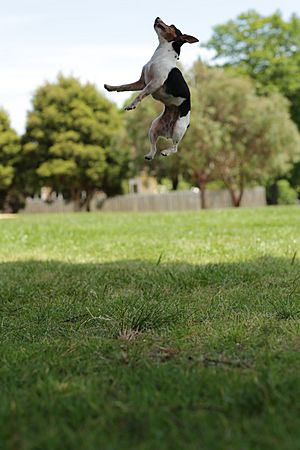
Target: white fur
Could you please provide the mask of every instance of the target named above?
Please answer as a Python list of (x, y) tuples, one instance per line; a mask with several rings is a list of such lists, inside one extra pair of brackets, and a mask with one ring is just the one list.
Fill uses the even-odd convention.
[(177, 55), (172, 47), (171, 43), (165, 41), (160, 43), (150, 60), (144, 65), (142, 72), (146, 86), (140, 93), (125, 109), (126, 110), (135, 109), (139, 102), (141, 101), (147, 96), (151, 94), (158, 100), (163, 101), (163, 95), (159, 96), (159, 91), (166, 80), (170, 71), (175, 67), (176, 67)]

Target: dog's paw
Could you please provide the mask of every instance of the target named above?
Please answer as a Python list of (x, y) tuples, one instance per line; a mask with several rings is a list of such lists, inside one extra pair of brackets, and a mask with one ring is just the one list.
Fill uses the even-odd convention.
[(161, 156), (166, 157), (172, 154), (177, 152), (177, 145), (175, 146), (173, 146), (169, 148), (162, 150), (160, 154)]
[(104, 88), (108, 91), (111, 92), (115, 90), (114, 87), (107, 84), (104, 84)]
[(132, 110), (136, 108), (136, 105), (134, 104), (130, 104), (128, 105), (123, 109), (126, 111)]

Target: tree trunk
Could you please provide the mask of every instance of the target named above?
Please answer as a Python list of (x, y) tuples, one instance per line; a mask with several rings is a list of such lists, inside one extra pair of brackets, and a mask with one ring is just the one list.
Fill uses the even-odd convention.
[(270, 204), (273, 205), (277, 205), (278, 203), (278, 186), (276, 182), (270, 186)]
[(86, 194), (85, 199), (81, 198), (81, 209), (87, 212), (90, 212), (91, 210), (91, 206), (90, 208), (92, 198), (93, 198), (94, 193), (93, 189), (92, 191), (85, 190)]
[(172, 184), (172, 190), (176, 191), (178, 187), (179, 181), (178, 175), (174, 175), (176, 176), (173, 176), (171, 180)]
[(87, 192), (86, 202), (85, 203), (86, 211), (89, 212), (91, 211), (90, 204), (93, 196), (93, 192)]
[(201, 207), (202, 209), (206, 209), (207, 208), (206, 197), (206, 181), (204, 178), (204, 177), (199, 176), (198, 179), (198, 183), (200, 190), (200, 195)]
[(239, 192), (237, 193), (235, 189), (231, 188), (229, 188), (230, 195), (232, 200), (232, 203), (234, 207), (240, 207), (240, 206), (244, 191), (243, 187), (241, 185)]
[(81, 193), (79, 189), (74, 189), (71, 194), (72, 201), (74, 202), (74, 211), (78, 212), (81, 211)]

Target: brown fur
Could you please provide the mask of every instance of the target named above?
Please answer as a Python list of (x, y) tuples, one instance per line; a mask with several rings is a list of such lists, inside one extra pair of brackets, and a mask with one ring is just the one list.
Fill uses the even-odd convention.
[(159, 25), (157, 25), (161, 28), (162, 32), (161, 34), (163, 38), (169, 42), (174, 41), (176, 38), (176, 31), (174, 27), (173, 26), (169, 26), (166, 24), (160, 19)]
[(177, 106), (165, 106), (165, 108), (164, 112), (159, 121), (159, 125), (158, 126), (163, 136), (170, 138), (172, 136), (174, 128), (179, 116), (179, 111)]

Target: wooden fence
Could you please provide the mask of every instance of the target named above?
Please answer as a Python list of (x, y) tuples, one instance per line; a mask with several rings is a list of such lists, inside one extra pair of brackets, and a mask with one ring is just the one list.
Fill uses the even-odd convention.
[[(114, 198), (106, 198), (100, 195), (95, 197), (91, 203), (91, 211), (116, 212), (145, 212), (154, 211), (158, 212), (177, 211), (196, 211), (201, 209), (201, 201), (199, 192), (187, 191), (175, 191), (166, 193), (154, 194), (131, 194), (113, 197)], [(37, 197), (33, 199), (28, 199), (23, 213), (60, 212), (70, 212), (75, 210), (73, 202), (65, 203), (62, 198), (58, 198), (50, 204), (46, 203)], [(241, 204), (242, 207), (258, 207), (266, 205), (266, 197), (265, 188), (262, 187), (246, 188), (244, 194)], [(228, 190), (219, 190), (217, 191), (207, 191), (206, 201), (208, 209), (233, 207)]]
[[(201, 204), (200, 193), (189, 191), (177, 191), (168, 193), (154, 194), (132, 194), (105, 199), (101, 209), (103, 211), (124, 211), (141, 212), (154, 211), (159, 212), (176, 211), (201, 210)], [(217, 191), (207, 191), (206, 195), (207, 208), (211, 209), (232, 207), (232, 203), (230, 195), (227, 190), (219, 190)], [(263, 187), (252, 188), (246, 189), (241, 204), (242, 207), (258, 207), (266, 205), (266, 193)]]

